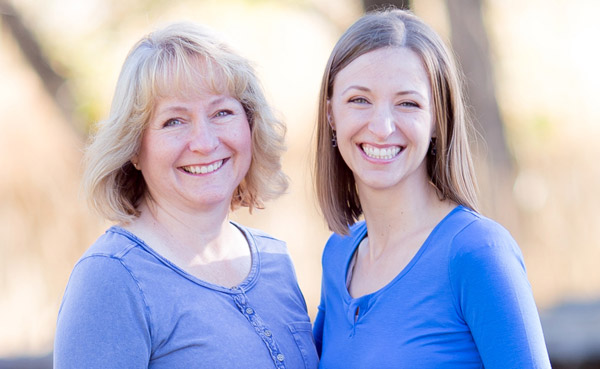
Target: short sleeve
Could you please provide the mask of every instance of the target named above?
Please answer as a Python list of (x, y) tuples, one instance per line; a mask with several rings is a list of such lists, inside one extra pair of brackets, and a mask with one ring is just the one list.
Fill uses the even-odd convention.
[(75, 267), (71, 275), (58, 316), (54, 348), (54, 368), (60, 369), (67, 368), (147, 368), (151, 352), (150, 332), (147, 315), (147, 307), (143, 299), (143, 294), (135, 280), (119, 259), (102, 256), (91, 256), (80, 261)]
[(526, 273), (522, 255), (517, 245), (508, 232), (495, 223), (482, 226), (476, 223), (464, 229), (455, 240), (458, 245), (456, 254), (451, 257), (449, 271), (458, 307), (471, 331), (484, 365), (485, 369), (536, 368), (550, 368), (550, 365), (538, 314)]

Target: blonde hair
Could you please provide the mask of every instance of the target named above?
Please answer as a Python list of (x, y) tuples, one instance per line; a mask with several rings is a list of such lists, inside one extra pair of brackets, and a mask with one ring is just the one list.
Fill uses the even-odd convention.
[[(130, 160), (137, 154), (140, 148), (142, 135), (153, 112), (157, 98), (170, 94), (184, 94), (192, 91), (199, 81), (206, 83), (216, 92), (227, 92), (241, 103), (247, 115), (251, 131), (252, 147), (252, 161), (248, 172), (235, 191), (231, 201), (231, 209), (243, 206), (253, 209), (262, 207), (264, 201), (278, 197), (287, 189), (288, 179), (281, 169), (281, 156), (284, 151), (285, 126), (276, 118), (267, 102), (254, 70), (248, 61), (234, 52), (208, 29), (191, 23), (177, 23), (151, 33), (136, 43), (129, 53), (121, 69), (108, 119), (98, 123), (98, 129), (87, 149), (84, 159), (83, 189), (92, 208), (108, 219), (119, 222), (129, 222), (139, 215), (137, 207), (146, 193), (146, 184), (140, 171), (136, 170)], [(198, 68), (198, 60), (202, 60), (203, 68)]]
[(349, 226), (355, 223), (362, 214), (362, 210), (352, 171), (345, 163), (338, 150), (331, 145), (333, 132), (328, 122), (327, 103), (331, 96), (335, 79), (338, 73), (358, 57), (374, 50), (389, 47), (405, 47), (420, 55), (431, 85), (436, 134), (435, 145), (436, 155), (427, 154), (427, 171), (431, 182), (436, 188), (440, 199), (448, 199), (475, 210), (477, 206), (476, 185), (468, 139), (469, 127), (459, 72), (452, 55), (439, 36), (425, 23), (409, 12), (395, 9), (387, 9), (366, 14), (353, 24), (341, 37), (335, 46), (326, 65), (320, 91), (317, 130), (317, 143), (315, 167), (316, 191), (320, 206), (330, 229), (338, 234), (347, 234)]

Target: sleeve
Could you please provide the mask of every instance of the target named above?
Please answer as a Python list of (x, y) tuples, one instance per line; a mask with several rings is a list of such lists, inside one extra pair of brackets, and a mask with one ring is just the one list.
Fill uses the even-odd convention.
[(323, 333), (325, 317), (325, 299), (323, 282), (322, 282), (320, 303), (318, 309), (313, 328), (313, 334), (318, 355), (321, 356), (322, 350)]
[(467, 236), (467, 245), (450, 262), (450, 273), (460, 310), (473, 335), (474, 340), (486, 369), (535, 368), (551, 368), (538, 314), (526, 273), (522, 255), (516, 243), (505, 229), (487, 229), (482, 232), (476, 232)]
[(82, 260), (76, 265), (71, 275), (58, 316), (54, 347), (54, 369), (77, 368), (147, 368), (151, 350), (149, 325), (146, 313), (147, 309), (143, 296), (135, 280), (119, 259), (102, 256), (93, 256)]

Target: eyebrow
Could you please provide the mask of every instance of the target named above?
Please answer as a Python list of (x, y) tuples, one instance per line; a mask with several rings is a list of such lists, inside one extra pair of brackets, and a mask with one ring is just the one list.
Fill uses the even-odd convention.
[(175, 105), (173, 106), (169, 106), (165, 108), (159, 110), (158, 113), (161, 114), (174, 112), (176, 113), (183, 112), (187, 112), (190, 110), (189, 109), (183, 106)]
[[(349, 90), (354, 89), (365, 92), (370, 92), (372, 91), (368, 88), (360, 85), (352, 85), (343, 90), (341, 94), (342, 95), (348, 92)], [(402, 90), (404, 91), (399, 91), (394, 95), (397, 96), (401, 96), (414, 94), (423, 97), (423, 95), (419, 92), (415, 90)]]
[(225, 101), (232, 97), (222, 96), (220, 96), (220, 97), (209, 102), (209, 106), (213, 107), (211, 106), (217, 105), (224, 102)]
[(347, 92), (352, 89), (355, 89), (366, 92), (370, 92), (371, 90), (368, 88), (363, 86), (357, 85), (352, 85), (346, 88), (346, 89), (342, 91), (341, 95), (345, 94)]

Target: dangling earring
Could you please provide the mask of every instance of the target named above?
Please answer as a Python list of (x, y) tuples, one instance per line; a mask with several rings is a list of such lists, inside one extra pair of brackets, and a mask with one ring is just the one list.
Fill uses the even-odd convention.
[(435, 137), (432, 137), (430, 141), (429, 150), (429, 154), (432, 156), (436, 156), (437, 152), (436, 141)]
[(332, 123), (332, 119), (329, 110), (327, 113), (327, 122), (331, 129), (332, 129), (332, 133), (331, 144), (333, 148), (337, 147), (337, 138), (336, 131), (333, 127)]

